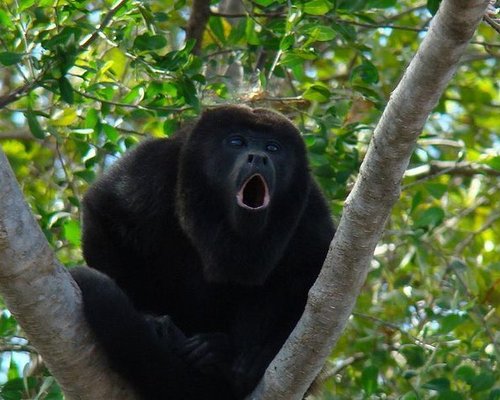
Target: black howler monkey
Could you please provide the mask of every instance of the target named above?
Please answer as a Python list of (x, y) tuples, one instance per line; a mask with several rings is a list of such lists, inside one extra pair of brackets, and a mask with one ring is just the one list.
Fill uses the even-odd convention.
[(85, 315), (113, 368), (129, 381), (143, 399), (229, 399), (242, 399), (255, 387), (270, 362), (282, 346), (303, 312), (309, 290), (319, 273), (335, 230), (325, 201), (309, 172), (304, 144), (296, 127), (284, 116), (265, 109), (253, 109), (243, 106), (223, 106), (205, 112), (196, 123), (179, 131), (172, 138), (147, 140), (125, 155), (90, 188), (83, 201), (83, 253), (90, 268), (77, 268), (73, 274), (82, 291)]

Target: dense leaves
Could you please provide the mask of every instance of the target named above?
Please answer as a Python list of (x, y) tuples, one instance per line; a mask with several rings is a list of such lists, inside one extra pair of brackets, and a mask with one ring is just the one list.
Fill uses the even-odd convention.
[[(328, 197), (336, 220), (341, 216), (343, 201), (351, 188), (374, 127), (392, 91), (419, 44), (440, 1), (304, 0), (259, 0), (247, 3), (237, 16), (224, 15), (215, 0), (198, 55), (192, 54), (194, 40), (186, 40), (185, 30), (191, 6), (183, 0), (124, 1), (113, 3), (107, 0), (5, 0), (0, 5), (0, 143), (43, 230), (62, 262), (69, 266), (81, 263), (79, 200), (89, 184), (120, 155), (146, 136), (170, 136), (181, 124), (197, 116), (203, 107), (226, 102), (276, 108), (290, 116), (301, 127), (309, 152), (312, 169)], [(348, 327), (330, 359), (321, 398), (326, 399), (499, 400), (500, 302), (500, 143), (498, 131), (500, 41), (492, 28), (482, 25), (450, 85), (427, 124), (413, 156), (403, 184), (403, 192), (376, 253), (368, 279)], [(0, 396), (6, 399), (60, 399), (60, 392), (8, 311), (3, 306), (0, 321)]]

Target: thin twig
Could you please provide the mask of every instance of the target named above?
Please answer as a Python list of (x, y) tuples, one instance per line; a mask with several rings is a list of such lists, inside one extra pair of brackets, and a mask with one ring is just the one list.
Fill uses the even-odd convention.
[(100, 103), (112, 105), (120, 107), (137, 109), (141, 110), (164, 111), (180, 112), (184, 111), (189, 108), (178, 108), (172, 107), (146, 106), (117, 102), (103, 99), (89, 94), (81, 91), (75, 90), (75, 92), (84, 97), (90, 99), (100, 102)]
[(80, 50), (84, 50), (88, 48), (97, 38), (102, 30), (110, 23), (112, 19), (122, 6), (123, 7), (129, 0), (122, 0), (114, 6), (105, 16), (102, 22), (99, 26), (90, 36), (87, 40), (80, 44)]
[(500, 34), (500, 24), (498, 23), (494, 19), (487, 15), (486, 15), (483, 17), (485, 22), (493, 28), (496, 32)]

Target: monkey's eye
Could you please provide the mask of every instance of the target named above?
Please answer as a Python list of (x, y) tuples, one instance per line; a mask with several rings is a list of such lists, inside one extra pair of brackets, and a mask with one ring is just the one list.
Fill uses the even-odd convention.
[(239, 136), (233, 136), (229, 138), (228, 138), (227, 142), (230, 146), (235, 147), (241, 147), (245, 145), (245, 141), (243, 137)]
[(272, 142), (270, 142), (266, 144), (266, 150), (270, 152), (276, 152), (280, 150), (280, 147), (278, 143)]

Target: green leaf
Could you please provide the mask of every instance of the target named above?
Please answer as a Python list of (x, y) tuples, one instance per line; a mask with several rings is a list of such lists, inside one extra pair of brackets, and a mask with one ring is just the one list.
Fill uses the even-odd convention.
[(63, 56), (67, 54), (69, 48), (74, 48), (82, 34), (81, 29), (76, 27), (64, 27), (61, 32), (54, 36), (48, 39), (41, 42), (41, 45), (46, 49), (55, 51), (57, 48), (65, 50), (60, 54)]
[(421, 385), (423, 386), (420, 386), (424, 389), (434, 390), (440, 392), (449, 391), (450, 389), (450, 381), (446, 378), (437, 378), (429, 381)]
[(86, 117), (85, 115), (84, 126), (86, 128), (90, 128), (94, 129), (99, 122), (99, 112), (94, 108), (92, 108), (87, 111)]
[(295, 37), (292, 35), (285, 35), (281, 41), (280, 44), (280, 50), (284, 51), (288, 50), (293, 47), (293, 46), (295, 42)]
[(117, 130), (113, 127), (108, 124), (103, 124), (102, 127), (103, 131), (105, 134), (108, 140), (113, 143), (116, 143), (120, 136)]
[(450, 391), (446, 391), (440, 392), (436, 400), (464, 400), (464, 399), (463, 395), (455, 391), (449, 390)]
[(425, 364), (426, 359), (425, 352), (420, 346), (408, 344), (409, 345), (403, 345), (399, 350), (400, 353), (404, 355), (404, 356), (407, 361), (408, 365), (414, 368), (417, 368)]
[(166, 119), (163, 125), (163, 131), (166, 136), (169, 136), (175, 132), (178, 128), (178, 124), (177, 120), (171, 119)]
[(199, 106), (199, 100), (198, 100), (196, 88), (191, 80), (187, 79), (184, 79), (180, 84), (180, 88), (182, 92), (182, 94), (187, 104), (193, 106), (196, 110)]
[(377, 380), (379, 371), (377, 367), (373, 366), (369, 366), (363, 369), (361, 379), (362, 387), (367, 396), (375, 393), (378, 387), (378, 383)]
[(333, 28), (327, 26), (321, 25), (313, 26), (306, 29), (305, 32), (309, 37), (310, 41), (330, 41), (334, 39), (337, 33)]
[(35, 114), (30, 110), (29, 109), (26, 113), (25, 111), (25, 116), (27, 120), (29, 128), (34, 137), (38, 138), (39, 139), (44, 139), (45, 135), (45, 133), (38, 121), (38, 120)]
[(314, 15), (323, 15), (327, 13), (331, 10), (332, 6), (328, 1), (324, 0), (313, 0), (305, 3), (304, 7), (303, 11), (307, 14)]
[(403, 395), (399, 400), (419, 400), (419, 399), (416, 393), (412, 391), (413, 392), (408, 392)]
[(423, 196), (422, 191), (419, 191), (413, 196), (410, 211), (410, 213), (413, 213), (416, 208), (421, 204), (423, 200)]
[(500, 171), (500, 156), (494, 156), (486, 161), (486, 164), (490, 167), (498, 171)]
[(35, 1), (36, 0), (21, 0), (19, 3), (19, 10), (17, 11), (21, 12), (29, 8), (34, 5)]
[(245, 33), (246, 39), (249, 45), (260, 45), (260, 39), (258, 34), (257, 34), (255, 21), (251, 18), (247, 18), (246, 20)]
[(427, 0), (427, 8), (432, 15), (435, 15), (437, 12), (438, 11), (441, 0)]
[(56, 126), (68, 126), (75, 122), (78, 117), (77, 114), (76, 109), (71, 107), (63, 110), (59, 110), (54, 113), (51, 118), (50, 123), (51, 125)]
[(2, 27), (5, 28), (11, 29), (15, 27), (15, 26), (12, 22), (10, 17), (9, 16), (4, 10), (0, 10), (0, 30)]
[(420, 217), (416, 220), (415, 225), (416, 228), (434, 227), (438, 225), (444, 220), (445, 214), (442, 208), (438, 207), (431, 207), (423, 212)]
[(152, 35), (145, 33), (147, 34), (138, 35), (134, 41), (134, 48), (140, 51), (149, 51), (161, 49), (167, 45), (167, 41), (165, 37), (161, 35)]
[(379, 81), (379, 77), (377, 69), (370, 61), (365, 59), (362, 64), (356, 67), (352, 70), (351, 77), (351, 81), (358, 77), (365, 83), (370, 84), (376, 83)]
[(36, 386), (38, 380), (34, 377), (26, 377), (20, 378), (12, 379), (6, 382), (1, 388), (1, 398), (7, 400), (18, 400), (24, 397), (27, 390), (33, 390)]
[(119, 79), (122, 79), (126, 70), (127, 66), (127, 58), (124, 52), (118, 47), (114, 47), (108, 51), (104, 54), (103, 59), (107, 61), (111, 61), (112, 63), (109, 68), (112, 73)]
[(430, 182), (425, 184), (425, 187), (430, 194), (437, 200), (441, 199), (444, 194), (448, 191), (448, 185), (436, 183), (430, 183)]
[(348, 25), (346, 24), (342, 24), (332, 23), (331, 26), (333, 29), (342, 35), (342, 37), (348, 41), (354, 41), (356, 38), (356, 31), (353, 26)]
[(74, 172), (74, 175), (82, 179), (88, 183), (92, 183), (95, 179), (95, 174), (93, 171), (89, 170), (82, 170)]
[(456, 368), (454, 372), (454, 376), (456, 379), (461, 380), (469, 384), (471, 384), (472, 380), (476, 375), (475, 369), (472, 366), (468, 365), (461, 365)]
[(81, 229), (80, 224), (77, 220), (67, 219), (63, 225), (63, 233), (66, 240), (73, 245), (79, 247), (81, 244)]
[(255, 0), (254, 2), (259, 5), (265, 7), (266, 7), (272, 4), (275, 0)]
[(8, 66), (13, 65), (18, 63), (22, 60), (23, 56), (23, 54), (6, 51), (7, 52), (0, 52), (0, 63), (4, 65), (4, 66)]
[(494, 388), (490, 393), (488, 397), (488, 400), (500, 400), (500, 388)]
[(58, 81), (59, 89), (61, 94), (61, 98), (67, 103), (69, 104), (73, 104), (74, 102), (74, 92), (71, 84), (67, 78), (63, 76), (63, 77), (59, 78)]
[(137, 104), (143, 99), (144, 95), (144, 88), (141, 84), (131, 89), (130, 91), (127, 95), (123, 97), (122, 101), (123, 103), (132, 104)]
[(219, 41), (221, 44), (225, 43), (225, 37), (224, 26), (222, 22), (222, 18), (218, 17), (210, 17), (209, 22), (209, 27), (212, 32)]
[(367, 6), (367, 8), (372, 9), (376, 9), (376, 8), (380, 9), (394, 7), (397, 5), (397, 0), (369, 0)]
[(457, 327), (463, 323), (467, 318), (467, 317), (456, 314), (452, 314), (445, 316), (439, 320), (440, 328), (438, 329), (438, 333), (441, 334), (446, 334), (452, 331)]
[(493, 387), (496, 381), (495, 377), (492, 373), (488, 372), (483, 372), (472, 378), (471, 383), (470, 381), (471, 387), (471, 391), (474, 393), (480, 392), (489, 389)]
[(303, 97), (308, 100), (321, 102), (325, 102), (329, 100), (331, 96), (331, 94), (329, 90), (325, 87), (321, 85), (312, 85), (304, 92)]
[(292, 51), (284, 53), (280, 60), (279, 64), (287, 66), (292, 67), (296, 65), (303, 64), (305, 60), (314, 60), (317, 56), (312, 52), (308, 51), (296, 50), (292, 50)]

